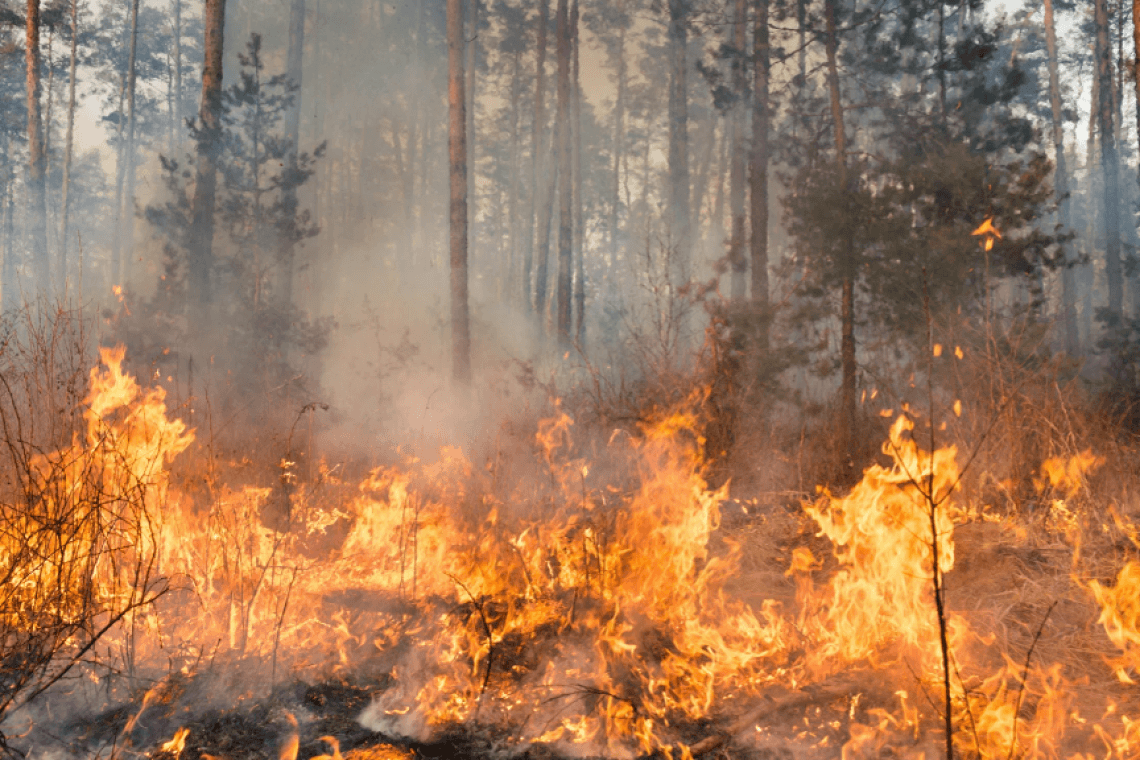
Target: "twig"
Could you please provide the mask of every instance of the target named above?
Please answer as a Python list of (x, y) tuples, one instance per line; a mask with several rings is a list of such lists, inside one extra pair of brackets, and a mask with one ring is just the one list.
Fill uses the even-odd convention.
[(1020, 686), (1013, 716), (1013, 726), (1011, 736), (1011, 745), (1007, 756), (1008, 760), (1012, 760), (1017, 743), (1017, 727), (1018, 715), (1025, 690), (1031, 658), (1048, 618), (1059, 601), (1054, 600), (1047, 610), (1027, 651), (1020, 682)]
[(494, 658), (494, 644), (493, 633), (481, 602), (476, 599), (472, 593), (462, 581), (450, 573), (444, 574), (455, 583), (467, 594), (478, 613), (486, 634), (488, 642), (487, 669), (481, 686), (476, 708), (476, 713), (488, 686)]

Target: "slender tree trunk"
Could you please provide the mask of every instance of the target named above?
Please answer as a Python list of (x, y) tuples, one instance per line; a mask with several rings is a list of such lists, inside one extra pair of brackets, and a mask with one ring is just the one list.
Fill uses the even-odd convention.
[(1097, 153), (1097, 115), (1100, 98), (1100, 78), (1093, 75), (1090, 90), (1088, 129), (1086, 145), (1085, 175), (1087, 184), (1086, 195), (1089, 208), (1085, 216), (1085, 232), (1084, 241), (1087, 255), (1086, 261), (1078, 267), (1078, 291), (1081, 297), (1082, 307), (1079, 322), (1079, 327), (1084, 345), (1091, 345), (1093, 341), (1093, 293), (1096, 277), (1093, 262), (1097, 249), (1096, 232), (1098, 214), (1103, 220), (1103, 193), (1098, 194), (1102, 187), (1097, 177), (1097, 168), (1099, 164)]
[(731, 158), (732, 128), (731, 119), (727, 117), (722, 117), (722, 125), (720, 131), (719, 147), (716, 151), (717, 157), (717, 168), (715, 176), (715, 191), (712, 195), (710, 214), (710, 229), (717, 242), (722, 244), (726, 238), (725, 231), (726, 184), (725, 177), (731, 174)]
[(626, 29), (619, 30), (616, 55), (617, 55), (616, 90), (614, 110), (614, 128), (612, 140), (612, 197), (610, 206), (609, 229), (610, 266), (611, 270), (618, 260), (619, 240), (619, 220), (621, 201), (621, 169), (624, 145), (626, 82), (626, 63), (624, 55)]
[[(842, 370), (841, 393), (841, 419), (843, 440), (849, 464), (853, 464), (855, 456), (856, 406), (856, 350), (854, 332), (855, 315), (854, 300), (854, 251), (852, 241), (848, 238), (841, 243), (842, 268), (841, 339), (841, 364)], [(837, 66), (838, 42), (836, 28), (836, 0), (825, 0), (827, 74), (831, 112), (833, 123), (839, 186), (843, 188), (845, 201), (849, 186), (846, 159), (846, 139), (844, 117)]]
[[(540, 327), (545, 327), (549, 284), (550, 248), (551, 229), (560, 171), (559, 162), (552, 160), (546, 160), (547, 166), (538, 210), (534, 292), (536, 316)], [(564, 125), (556, 120), (553, 128), (552, 141), (552, 151), (558, 147)]]
[(203, 320), (206, 316), (204, 307), (213, 300), (212, 278), (214, 221), (218, 164), (221, 144), (221, 125), (225, 0), (206, 0), (204, 15), (204, 63), (202, 77), (202, 96), (199, 114), (200, 135), (197, 146), (196, 179), (192, 207), (188, 277), (190, 297), (196, 308), (195, 318)]
[[(1044, 17), (1048, 63), (1053, 138), (1055, 153), (1054, 187), (1058, 200), (1058, 221), (1064, 231), (1070, 227), (1069, 208), (1069, 184), (1064, 145), (1063, 114), (1059, 83), (1059, 72), (1054, 17), (1053, 0), (1044, 0)], [(1069, 258), (1066, 254), (1061, 264), (1062, 316), (1065, 350), (1071, 356), (1077, 355), (1079, 348), (1075, 311), (1074, 275)]]
[(175, 96), (173, 103), (174, 138), (174, 152), (178, 152), (182, 144), (183, 119), (182, 114), (182, 54), (181, 49), (182, 27), (181, 9), (182, 0), (174, 0), (173, 7), (174, 19), (173, 24), (174, 34), (173, 45), (174, 67), (173, 71)]
[(478, 58), (478, 30), (479, 0), (465, 0), (466, 12), (466, 63), (465, 67), (466, 85), (466, 122), (467, 184), (469, 240), (479, 242), (479, 233), (478, 195), (476, 184), (477, 136), (475, 120), (476, 110), (476, 78)]
[[(536, 68), (534, 107), (534, 120), (532, 134), (532, 163), (531, 167), (532, 185), (527, 205), (526, 233), (524, 239), (522, 283), (523, 287), (524, 305), (535, 309), (540, 325), (542, 321), (543, 304), (538, 304), (538, 294), (540, 290), (545, 294), (545, 282), (540, 284), (536, 278), (532, 292), (532, 275), (536, 238), (536, 219), (541, 201), (540, 190), (545, 149), (544, 135), (545, 125), (545, 65), (547, 41), (548, 9), (548, 0), (538, 0), (539, 13), (537, 35)], [(537, 223), (537, 244), (541, 252), (546, 244), (541, 229), (542, 225)], [(543, 271), (545, 271), (545, 256), (543, 256)]]
[[(49, 28), (48, 38), (45, 52), (47, 75), (47, 89), (43, 120), (44, 134), (45, 174), (47, 178), (51, 178), (51, 163), (55, 100), (54, 96), (54, 64), (53, 53), (54, 29)], [(51, 229), (49, 217), (47, 228)], [(49, 250), (50, 248), (50, 234), (49, 236)]]
[(510, 94), (510, 158), (508, 208), (508, 232), (509, 238), (505, 285), (507, 297), (512, 303), (521, 291), (515, 287), (518, 263), (520, 226), (519, 211), (519, 201), (521, 178), (521, 138), (519, 126), (519, 107), (521, 96), (521, 65), (522, 49), (518, 48), (513, 54), (513, 61)]
[(1133, 35), (1133, 75), (1134, 93), (1136, 97), (1137, 140), (1140, 144), (1140, 0), (1133, 0), (1132, 5)]
[[(427, 167), (428, 163), (427, 138), (428, 129), (425, 97), (415, 97), (412, 133), (409, 149), (409, 165), (411, 173), (412, 189), (411, 193), (414, 203), (418, 200), (416, 204), (415, 221), (412, 227), (412, 243), (410, 255), (401, 258), (410, 265), (418, 264), (417, 252), (424, 246), (425, 234), (424, 229), (427, 211), (426, 188)], [(426, 24), (425, 3), (417, 2), (416, 67), (413, 78), (414, 83), (421, 83), (426, 66)]]
[(943, 2), (938, 2), (937, 53), (937, 62), (939, 89), (939, 115), (941, 128), (945, 129), (946, 125), (946, 67), (944, 23), (945, 19), (945, 8)]
[[(754, 82), (750, 166), (752, 302), (761, 318), (756, 337), (758, 349), (765, 352), (769, 346), (767, 313), (769, 306), (768, 255), (769, 216), (768, 201), (770, 50), (768, 24), (769, 0), (755, 0), (754, 39)], [(853, 384), (854, 378), (854, 337), (852, 328), (848, 348), (844, 354), (844, 362), (849, 361)], [(845, 141), (841, 108), (837, 134)], [(838, 99), (838, 77), (835, 73), (835, 95)], [(845, 157), (841, 153), (838, 159), (845, 168)], [(833, 46), (837, 48), (837, 41), (833, 40)]]
[(77, 8), (78, 0), (70, 0), (70, 21), (71, 33), (70, 48), (68, 105), (61, 193), (59, 266), (61, 287), (66, 288), (69, 279), (68, 262), (69, 239), (71, 170), (74, 141), (74, 129), (76, 102), (77, 46)]
[(1098, 106), (1101, 143), (1101, 161), (1104, 180), (1104, 210), (1106, 241), (1105, 264), (1109, 295), (1109, 312), (1115, 320), (1122, 316), (1123, 288), (1121, 276), (1117, 150), (1115, 142), (1112, 63), (1107, 0), (1095, 0), (1096, 52), (1100, 100)]
[(701, 240), (702, 209), (707, 195), (714, 158), (717, 138), (716, 117), (711, 116), (701, 122), (697, 135), (697, 157), (693, 162), (695, 169), (691, 174), (692, 195), (690, 201), (690, 224), (691, 236), (694, 241)]
[(574, 289), (575, 313), (576, 317), (574, 336), (580, 347), (584, 344), (585, 334), (585, 292), (584, 243), (584, 223), (582, 201), (581, 118), (581, 98), (579, 40), (579, 0), (572, 0), (570, 14), (570, 27), (572, 58), (571, 118), (572, 138), (572, 170), (573, 174), (572, 193), (573, 219), (573, 256), (575, 264)]
[(136, 99), (138, 19), (139, 0), (132, 0), (127, 90), (126, 185), (123, 214), (125, 218), (122, 223), (125, 233), (125, 254), (119, 276), (125, 284), (133, 254), (134, 232), (134, 201), (136, 177)]
[(557, 285), (557, 313), (556, 324), (559, 349), (567, 348), (571, 338), (572, 262), (572, 225), (573, 221), (571, 153), (570, 104), (570, 39), (568, 9), (568, 0), (558, 0), (556, 19), (557, 94), (557, 120), (560, 125), (558, 142), (559, 188), (558, 268)]
[(743, 302), (746, 295), (746, 277), (748, 262), (745, 252), (746, 241), (745, 220), (745, 195), (746, 153), (744, 139), (746, 120), (750, 98), (747, 80), (747, 68), (745, 64), (747, 49), (747, 0), (734, 0), (735, 11), (733, 27), (733, 87), (738, 99), (729, 116), (729, 129), (731, 137), (730, 191), (731, 229), (729, 247), (729, 261), (731, 269), (731, 299), (738, 303)]
[(1125, 141), (1125, 131), (1123, 114), (1124, 108), (1124, 96), (1123, 92), (1125, 75), (1124, 42), (1124, 28), (1125, 24), (1124, 11), (1124, 0), (1117, 0), (1114, 14), (1116, 18), (1116, 33), (1117, 53), (1116, 74), (1114, 90), (1114, 105), (1116, 136), (1116, 142), (1118, 150), (1118, 169), (1120, 158), (1127, 156), (1127, 149)]
[[(306, 7), (305, 0), (291, 0), (286, 67), (286, 75), (295, 90), (292, 103), (285, 114), (284, 127), (288, 153), (287, 158), (291, 173), (295, 178), (299, 176), (298, 160), (300, 139), (300, 121), (302, 106), (303, 60)], [(277, 298), (279, 308), (286, 309), (292, 307), (295, 263), (295, 243), (291, 238), (280, 241), (280, 253), (278, 261), (278, 291)], [(282, 197), (283, 215), (290, 220), (296, 217), (298, 208), (297, 188), (299, 183), (295, 180), (286, 183)], [(410, 198), (407, 198), (404, 217), (410, 220)]]
[(20, 303), (21, 286), (17, 279), (18, 264), (14, 240), (14, 217), (15, 213), (14, 194), (15, 175), (14, 165), (11, 161), (11, 139), (8, 131), (3, 131), (4, 147), (4, 163), (3, 167), (5, 182), (3, 223), (4, 227), (4, 254), (0, 285), (0, 305), (5, 311), (17, 308)]
[(468, 385), (471, 379), (471, 355), (468, 304), (468, 201), (466, 129), (467, 125), (464, 74), (463, 0), (447, 0), (448, 71), (449, 75), (449, 164), (450, 210), (449, 214), (450, 246), (452, 353), (452, 380), (458, 385)]
[(39, 34), (40, 30), (40, 0), (28, 0), (26, 18), (27, 127), (29, 158), (28, 193), (31, 249), (37, 287), (43, 292), (47, 292), (51, 286), (47, 244), (46, 219), (46, 159), (40, 106), (42, 90), (40, 71), (41, 63)]
[(690, 201), (690, 183), (688, 147), (687, 58), (689, 0), (668, 0), (670, 57), (668, 170), (670, 178), (669, 197), (670, 230), (674, 249), (673, 256), (672, 278), (675, 287), (683, 286), (691, 278)]

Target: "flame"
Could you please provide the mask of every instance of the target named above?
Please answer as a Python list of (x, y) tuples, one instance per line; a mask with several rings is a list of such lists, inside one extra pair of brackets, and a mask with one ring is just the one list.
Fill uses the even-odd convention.
[(993, 247), (995, 239), (1002, 239), (1002, 234), (993, 224), (993, 217), (988, 217), (982, 224), (971, 233), (972, 236), (984, 236), (983, 244), (985, 251), (990, 252)]
[(1135, 672), (1140, 664), (1140, 563), (1129, 561), (1122, 567), (1117, 576), (1115, 586), (1110, 589), (1093, 580), (1088, 585), (1102, 611), (1098, 620), (1114, 645), (1123, 652), (1122, 656), (1111, 661), (1116, 676), (1122, 683), (1135, 684), (1135, 680), (1129, 671)]
[[(196, 662), (210, 645), (238, 657), (290, 657), (347, 669), (366, 656), (384, 664), (392, 682), (360, 716), (362, 723), (391, 737), (423, 740), (466, 721), (501, 726), (507, 750), (554, 743), (562, 753), (624, 757), (657, 753), (691, 757), (695, 732), (734, 720), (744, 706), (773, 700), (781, 690), (806, 693), (844, 670), (880, 671), (885, 682), (902, 673), (917, 685), (890, 689), (864, 708), (856, 695), (844, 708), (848, 734), (835, 742), (844, 758), (936, 756), (928, 735), (942, 676), (933, 578), (956, 572), (955, 528), (966, 521), (996, 519), (962, 495), (956, 447), (922, 449), (906, 413), (893, 422), (883, 455), (845, 495), (823, 490), (800, 513), (826, 543), (798, 539), (782, 553), (788, 590), (782, 604), (760, 590), (749, 605), (733, 592), (747, 557), (738, 536), (721, 525), (730, 484), (710, 486), (701, 411), (710, 391), (700, 388), (676, 408), (658, 410), (637, 428), (615, 432), (587, 458), (572, 416), (558, 404), (528, 442), (533, 460), (520, 473), (482, 465), (454, 446), (375, 468), (358, 482), (322, 463), (320, 484), (290, 482), (287, 530), (265, 526), (262, 513), (281, 497), (279, 488), (216, 484), (208, 496), (190, 496), (171, 469), (194, 443), (194, 433), (169, 412), (162, 389), (144, 389), (124, 369), (122, 348), (102, 350), (86, 401), (86, 430), (64, 449), (35, 459), (36, 477), (62, 508), (76, 495), (98, 496), (142, 529), (106, 538), (129, 556), (152, 561), (161, 577), (180, 579), (177, 591), (126, 622), (109, 640), (145, 662)], [(971, 667), (970, 654), (996, 645), (951, 610), (945, 618), (953, 663), (951, 710), (958, 753), (981, 757), (1076, 757), (1065, 736), (1081, 731), (1102, 757), (1136, 757), (1140, 730), (1126, 706), (1096, 722), (1077, 719), (1074, 687), (1061, 664), (998, 652), (990, 668)], [(1140, 563), (1127, 562), (1111, 588), (1089, 582), (1104, 630), (1121, 655), (1110, 663), (1118, 679), (1130, 684), (1140, 666)], [(1073, 458), (1045, 460), (1034, 483), (1052, 506), (1043, 524), (1066, 537), (1075, 562), (1087, 517), (1076, 498), (1102, 459), (1085, 450)], [(326, 736), (327, 760), (406, 760), (412, 753), (392, 745), (342, 752), (336, 737)], [(96, 567), (106, 600), (130, 587), (122, 566), (108, 561)], [(288, 715), (279, 760), (296, 760), (301, 745), (295, 717)], [(145, 695), (129, 726), (160, 697), (158, 685)], [(162, 748), (181, 753), (187, 728)], [(748, 498), (746, 514), (763, 514), (762, 502)], [(1026, 529), (1001, 517), (1011, 534)], [(31, 589), (42, 577), (17, 579)]]
[(1087, 449), (1069, 458), (1057, 457), (1046, 459), (1041, 466), (1041, 477), (1034, 477), (1034, 485), (1039, 493), (1043, 493), (1048, 489), (1063, 491), (1068, 499), (1072, 499), (1083, 486), (1089, 474), (1104, 463), (1104, 458), (1096, 455)]
[(884, 451), (893, 461), (891, 467), (871, 466), (847, 496), (839, 499), (826, 490), (818, 502), (803, 505), (806, 513), (818, 524), (819, 534), (832, 540), (841, 568), (818, 597), (802, 600), (801, 627), (809, 631), (816, 644), (813, 653), (818, 668), (827, 670), (843, 664), (874, 657), (888, 643), (899, 640), (934, 654), (930, 644), (937, 641), (932, 584), (934, 538), (931, 534), (931, 512), (936, 526), (940, 574), (951, 570), (954, 563), (953, 524), (954, 504), (948, 500), (959, 479), (954, 446), (928, 453), (920, 450), (914, 441), (906, 436), (914, 427), (909, 418), (901, 415), (893, 424)]
[(173, 738), (161, 745), (161, 751), (174, 754), (176, 758), (180, 756), (185, 746), (186, 740), (189, 734), (189, 728), (183, 727), (177, 730)]

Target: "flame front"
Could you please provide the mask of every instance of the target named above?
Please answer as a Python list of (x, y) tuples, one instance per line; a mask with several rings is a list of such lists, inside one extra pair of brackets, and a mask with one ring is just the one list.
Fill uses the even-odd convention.
[[(954, 578), (956, 526), (998, 524), (979, 507), (959, 504), (959, 464), (954, 446), (925, 451), (916, 442), (910, 417), (896, 419), (883, 450), (890, 464), (870, 466), (851, 490), (803, 504), (801, 518), (817, 535), (788, 547), (784, 568), (794, 589), (752, 589), (751, 605), (732, 589), (742, 574), (743, 540), (721, 524), (730, 486), (709, 487), (699, 411), (705, 390), (631, 431), (612, 434), (588, 462), (574, 439), (574, 420), (560, 408), (539, 424), (524, 468), (490, 461), (481, 467), (456, 448), (374, 469), (355, 486), (325, 467), (319, 483), (298, 484), (290, 497), (288, 531), (265, 526), (261, 514), (280, 493), (271, 488), (213, 486), (208, 495), (182, 493), (169, 465), (194, 443), (193, 432), (168, 414), (162, 389), (143, 390), (122, 368), (123, 351), (103, 350), (103, 367), (92, 371), (84, 436), (36, 461), (37, 489), (61, 505), (106, 504), (132, 531), (92, 530), (89, 539), (117, 547), (96, 555), (103, 600), (134, 593), (126, 556), (151, 562), (172, 591), (118, 626), (109, 641), (141, 662), (196, 663), (210, 645), (231, 656), (322, 663), (348, 670), (366, 659), (391, 677), (360, 721), (392, 738), (424, 739), (459, 723), (496, 725), (513, 751), (537, 743), (555, 743), (561, 750), (621, 757), (670, 751), (687, 757), (704, 727), (748, 717), (748, 704), (811, 705), (819, 727), (841, 726), (840, 734), (812, 741), (840, 743), (843, 757), (931, 757), (942, 680), (934, 576)], [(959, 753), (982, 757), (1080, 757), (1091, 741), (1104, 757), (1136, 757), (1140, 733), (1126, 708), (1112, 703), (1098, 721), (1079, 717), (1075, 681), (1060, 663), (1035, 660), (1036, 636), (1013, 654), (993, 650), (993, 626), (976, 631), (972, 617), (947, 611), (952, 719)], [(1119, 653), (1111, 665), (1119, 680), (1130, 681), (1140, 665), (1140, 564), (1127, 562), (1110, 589), (1094, 581), (1078, 588), (1100, 607), (1100, 623)], [(1077, 501), (1098, 458), (1088, 453), (1045, 461), (1036, 488), (1055, 502), (1043, 525), (1067, 540), (1075, 566), (1085, 519)], [(14, 585), (31, 595), (45, 577), (28, 576)], [(300, 740), (295, 728), (280, 751), (295, 756)], [(335, 737), (325, 737), (334, 759), (342, 755)], [(863, 679), (838, 687), (848, 671)]]

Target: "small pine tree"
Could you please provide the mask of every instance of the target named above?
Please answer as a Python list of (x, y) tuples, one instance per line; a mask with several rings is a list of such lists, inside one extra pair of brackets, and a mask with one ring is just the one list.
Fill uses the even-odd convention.
[[(272, 404), (270, 389), (281, 390), (301, 375), (291, 364), (290, 353), (312, 354), (324, 347), (331, 322), (311, 319), (278, 292), (285, 250), (319, 234), (308, 210), (299, 209), (287, 199), (309, 180), (326, 148), (323, 143), (311, 152), (299, 153), (295, 165), (286, 159), (295, 147), (284, 135), (283, 120), (295, 97), (296, 87), (284, 74), (265, 78), (260, 35), (254, 33), (240, 57), (240, 80), (223, 93), (222, 131), (219, 163), (222, 173), (215, 211), (219, 232), (225, 230), (226, 244), (218, 240), (213, 279), (218, 297), (216, 317), (227, 328), (221, 336), (235, 374), (257, 403)], [(190, 246), (191, 200), (187, 191), (193, 177), (193, 156), (187, 156), (185, 166), (163, 156), (164, 183), (170, 197), (163, 203), (149, 206), (144, 213), (163, 239), (164, 263), (154, 308), (174, 314), (187, 313), (187, 254)], [(202, 139), (200, 126), (190, 123), (191, 139)]]

